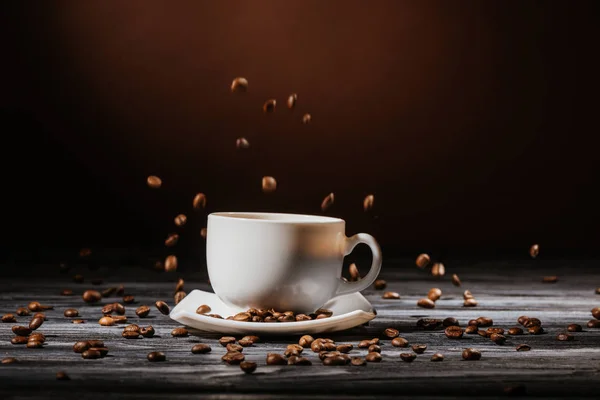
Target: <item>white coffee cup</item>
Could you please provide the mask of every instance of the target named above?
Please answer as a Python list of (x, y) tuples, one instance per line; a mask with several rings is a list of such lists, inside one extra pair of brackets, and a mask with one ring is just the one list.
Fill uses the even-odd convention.
[[(207, 236), (207, 262), (210, 281), (215, 292), (223, 302), (236, 309), (258, 308), (311, 313), (336, 296), (361, 291), (372, 284), (380, 272), (382, 257), (379, 245), (371, 235), (362, 233), (349, 237), (345, 237), (345, 220), (321, 216), (275, 213), (233, 212), (221, 212), (208, 215)], [(371, 268), (366, 276), (357, 282), (347, 282), (341, 278), (343, 259), (358, 243), (365, 243), (370, 247), (373, 255)]]

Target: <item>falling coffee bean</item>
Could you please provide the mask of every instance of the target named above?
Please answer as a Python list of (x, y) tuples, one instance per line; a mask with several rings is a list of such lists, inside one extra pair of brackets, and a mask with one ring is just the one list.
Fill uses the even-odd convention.
[(356, 264), (353, 263), (349, 265), (349, 269), (350, 281), (357, 281), (361, 279), (361, 277), (358, 269), (356, 265)]
[(480, 360), (481, 358), (481, 352), (478, 350), (471, 348), (467, 348), (463, 350), (462, 354), (462, 358), (469, 361), (476, 360)]
[(453, 285), (458, 287), (461, 286), (461, 281), (457, 274), (453, 274), (452, 277), (452, 281)]
[(351, 364), (354, 366), (366, 366), (366, 360), (360, 357), (353, 357), (351, 360)]
[(431, 361), (434, 362), (439, 362), (444, 360), (444, 358), (443, 354), (440, 353), (436, 353), (431, 357)]
[(457, 326), (448, 326), (445, 330), (444, 332), (447, 338), (452, 339), (458, 339), (462, 338), (463, 334), (463, 329)]
[(150, 308), (147, 306), (145, 305), (141, 305), (143, 306), (138, 307), (135, 312), (138, 317), (143, 318), (147, 317), (148, 316), (150, 312)]
[(295, 93), (293, 93), (288, 96), (286, 104), (287, 104), (287, 106), (290, 110), (294, 109), (297, 101), (298, 95)]
[(29, 335), (32, 331), (33, 330), (28, 327), (24, 326), (13, 326), (12, 328), (12, 332), (16, 335), (21, 336), (25, 336)]
[(115, 321), (113, 318), (109, 316), (104, 316), (106, 317), (102, 317), (99, 321), (99, 324), (103, 326), (111, 326), (115, 325)]
[(303, 124), (308, 124), (312, 121), (312, 117), (311, 114), (307, 113), (303, 115), (302, 120)]
[(206, 208), (207, 200), (207, 196), (203, 193), (197, 193), (194, 198), (192, 203), (194, 210), (198, 210)]
[(429, 255), (424, 253), (423, 253), (419, 255), (416, 260), (416, 266), (419, 268), (424, 268), (429, 264), (431, 260)]
[(334, 193), (330, 193), (324, 198), (321, 204), (321, 210), (324, 212), (331, 207), (334, 203)]
[(516, 346), (516, 351), (520, 351), (519, 352), (523, 351), (527, 351), (531, 350), (531, 346), (530, 346), (526, 344), (520, 344)]
[(383, 290), (386, 288), (387, 284), (387, 282), (386, 281), (382, 279), (379, 279), (374, 282), (374, 288), (377, 290)]
[(16, 336), (12, 338), (11, 339), (11, 344), (16, 345), (22, 344), (26, 344), (28, 341), (28, 337), (26, 336)]
[(299, 340), (299, 345), (303, 347), (304, 348), (310, 348), (311, 344), (313, 343), (314, 339), (312, 336), (308, 335), (303, 335)]
[(417, 301), (417, 306), (421, 307), (422, 308), (431, 309), (435, 307), (435, 302), (428, 298), (422, 298)]
[(566, 333), (559, 333), (557, 336), (557, 340), (560, 341), (572, 341), (574, 340), (574, 336), (572, 334)]
[(16, 322), (16, 316), (12, 314), (9, 313), (2, 316), (2, 322), (5, 323), (12, 323)]
[(186, 328), (180, 327), (178, 328), (176, 328), (171, 331), (171, 335), (174, 337), (187, 337), (188, 335), (188, 331)]
[(174, 301), (176, 305), (178, 304), (186, 297), (186, 293), (183, 291), (178, 291), (174, 296)]
[(178, 241), (179, 237), (180, 236), (176, 233), (172, 233), (168, 235), (168, 236), (165, 240), (165, 246), (170, 247), (172, 247), (176, 245)]
[(81, 353), (82, 354), (82, 358), (87, 359), (98, 359), (102, 358), (102, 354), (101, 352), (97, 350), (93, 350), (89, 349)]
[(503, 335), (499, 333), (491, 333), (493, 334), (489, 335), (490, 339), (495, 343), (501, 345), (505, 343), (506, 341), (506, 337)]
[(152, 175), (147, 177), (147, 184), (150, 188), (155, 189), (156, 189), (160, 188), (162, 184), (162, 180), (157, 176)]
[(166, 361), (166, 355), (162, 352), (152, 352), (147, 355), (147, 357), (148, 361), (153, 362), (161, 362)]
[(529, 252), (530, 256), (534, 259), (539, 255), (539, 250), (540, 252), (539, 245), (537, 244), (535, 244), (530, 247)]
[(409, 342), (405, 338), (399, 337), (395, 337), (391, 342), (392, 346), (396, 347), (400, 347), (405, 348), (409, 346)]
[(366, 196), (363, 201), (363, 208), (365, 212), (369, 211), (373, 208), (374, 204), (374, 195), (370, 194)]
[(254, 362), (248, 361), (244, 361), (240, 363), (240, 367), (243, 372), (247, 374), (251, 374), (256, 370), (257, 366), (258, 365)]
[(442, 295), (442, 293), (441, 289), (437, 288), (431, 288), (428, 293), (427, 298), (434, 302), (438, 300)]
[(154, 328), (151, 326), (147, 326), (149, 327), (141, 327), (139, 331), (142, 336), (146, 338), (151, 338), (154, 336), (155, 332)]
[(266, 113), (271, 113), (275, 111), (276, 107), (276, 103), (277, 103), (275, 99), (268, 99), (263, 105), (263, 112)]
[[(336, 351), (338, 351), (341, 353), (348, 353), (353, 349), (353, 345), (351, 344), (341, 344), (336, 347)], [(374, 345), (372, 346), (376, 346), (378, 345)]]
[(248, 140), (245, 138), (241, 137), (241, 138), (236, 139), (236, 148), (241, 149), (246, 149), (250, 147)]
[(158, 309), (161, 314), (165, 315), (169, 315), (170, 311), (170, 309), (168, 305), (163, 301), (156, 301), (155, 304), (156, 308)]
[(570, 332), (581, 332), (582, 330), (582, 326), (577, 324), (571, 324), (567, 326), (567, 330)]
[(207, 237), (207, 228), (202, 228), (200, 232), (201, 237), (204, 239), (208, 238)]
[(271, 193), (275, 191), (277, 187), (277, 182), (274, 177), (268, 176), (264, 176), (262, 179), (262, 189), (264, 193)]
[(382, 358), (381, 354), (378, 352), (370, 352), (365, 356), (365, 360), (368, 362), (381, 362)]
[(237, 77), (232, 81), (231, 88), (231, 93), (235, 92), (240, 93), (246, 92), (248, 88), (248, 82), (246, 78), (242, 77)]
[(382, 297), (384, 299), (400, 299), (400, 295), (396, 292), (385, 292)]
[(437, 277), (441, 277), (445, 275), (445, 267), (443, 263), (439, 263), (439, 262), (433, 264), (431, 271), (432, 276)]
[(411, 346), (412, 350), (417, 354), (421, 354), (424, 353), (427, 348), (427, 345), (423, 344), (416, 344)]
[(63, 289), (60, 294), (62, 296), (72, 296), (74, 294), (73, 290), (69, 289)]
[(514, 328), (509, 328), (507, 332), (510, 335), (522, 335), (524, 330), (518, 327), (512, 327)]
[(389, 338), (391, 339), (395, 338), (399, 336), (399, 332), (397, 329), (391, 328), (386, 328), (384, 331), (384, 335)]
[(196, 309), (196, 313), (199, 314), (206, 314), (210, 312), (211, 311), (211, 307), (207, 305), (203, 304)]
[(404, 361), (409, 363), (414, 361), (416, 358), (417, 357), (416, 354), (412, 353), (401, 353), (400, 356), (400, 358)]
[(212, 349), (211, 348), (209, 345), (200, 343), (202, 344), (197, 344), (192, 347), (191, 352), (194, 354), (205, 354), (211, 352)]
[(29, 324), (29, 328), (32, 330), (36, 330), (37, 329), (43, 324), (44, 320), (44, 318), (39, 316), (38, 317), (34, 317), (30, 322)]
[(285, 358), (279, 354), (273, 353), (269, 353), (267, 354), (266, 363), (268, 365), (287, 365), (287, 362)]
[(83, 300), (87, 303), (95, 303), (101, 300), (102, 296), (101, 293), (95, 290), (86, 290), (83, 294)]
[(112, 296), (117, 290), (117, 288), (115, 287), (111, 287), (102, 291), (101, 293), (104, 298)]

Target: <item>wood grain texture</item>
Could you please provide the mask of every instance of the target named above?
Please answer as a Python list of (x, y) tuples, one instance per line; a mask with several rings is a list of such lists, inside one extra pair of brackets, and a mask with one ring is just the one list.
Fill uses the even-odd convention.
[[(197, 332), (187, 338), (172, 338), (169, 332), (178, 325), (154, 309), (153, 302), (161, 298), (173, 306), (173, 291), (178, 277), (186, 279), (185, 289), (210, 290), (204, 272), (166, 274), (135, 267), (118, 269), (102, 267), (94, 272), (80, 266), (66, 274), (59, 274), (56, 266), (20, 267), (20, 276), (0, 281), (0, 313), (7, 313), (34, 300), (55, 306), (54, 310), (47, 312), (48, 320), (38, 330), (46, 335), (48, 344), (42, 349), (32, 349), (10, 344), (13, 323), (0, 323), (0, 358), (17, 357), (20, 363), (0, 366), (0, 398), (44, 398), (49, 396), (99, 398), (108, 395), (136, 397), (178, 398), (200, 392), (215, 398), (278, 398), (291, 395), (300, 398), (342, 398), (415, 396), (440, 397), (468, 396), (485, 397), (504, 396), (503, 389), (507, 385), (524, 384), (528, 394), (547, 397), (578, 396), (596, 396), (595, 384), (600, 376), (600, 329), (585, 328), (593, 307), (600, 306), (600, 297), (593, 292), (600, 283), (600, 275), (593, 261), (446, 262), (447, 275), (439, 280), (416, 268), (411, 260), (387, 260), (380, 276), (388, 281), (387, 290), (400, 292), (401, 300), (382, 300), (380, 291), (368, 289), (364, 293), (379, 315), (367, 326), (331, 335), (336, 342), (355, 344), (351, 356), (364, 356), (367, 351), (355, 348), (360, 339), (382, 337), (383, 362), (362, 367), (325, 367), (310, 350), (304, 352), (313, 362), (313, 366), (265, 366), (267, 352), (283, 352), (288, 343), (297, 343), (298, 337), (263, 337), (264, 341), (244, 350), (247, 359), (260, 364), (255, 374), (245, 376), (237, 366), (225, 365), (220, 359), (226, 350), (216, 342), (220, 335)], [(547, 333), (539, 336), (528, 335), (509, 337), (506, 344), (501, 346), (477, 335), (466, 335), (460, 340), (448, 340), (441, 331), (421, 331), (415, 322), (422, 317), (442, 318), (454, 316), (464, 327), (469, 319), (485, 316), (493, 318), (495, 326), (506, 328), (517, 326), (516, 319), (523, 314), (541, 319)], [(136, 296), (136, 305), (126, 305), (128, 322), (155, 326), (155, 338), (131, 340), (120, 337), (123, 326), (103, 327), (98, 324), (102, 304), (121, 300), (114, 296), (96, 305), (85, 304), (80, 296), (85, 289), (115, 286), (123, 283), (127, 293)], [(383, 339), (382, 330), (393, 326), (412, 344), (428, 344), (427, 351), (410, 364), (400, 360), (399, 354), (410, 350), (391, 347), (390, 339)], [(71, 349), (76, 340), (103, 339), (110, 351), (106, 359), (84, 360)], [(415, 303), (433, 286), (442, 288), (443, 294), (433, 310), (418, 308)], [(558, 342), (555, 336), (572, 322), (585, 326), (572, 342)], [(98, 286), (72, 283), (71, 277), (76, 271), (88, 278), (103, 276), (106, 282)], [(471, 346), (482, 351), (482, 360), (475, 362), (462, 361), (461, 350)], [(469, 288), (480, 304), (474, 308), (462, 308), (462, 292)], [(86, 324), (74, 325), (62, 313), (67, 308), (77, 308)], [(149, 363), (145, 357), (150, 351), (164, 351), (168, 357), (165, 363)], [(213, 352), (194, 356), (190, 351), (193, 343), (210, 343)], [(138, 318), (133, 311), (142, 303), (153, 306), (149, 318)], [(67, 371), (72, 381), (56, 381), (55, 374), (60, 370)], [(458, 273), (463, 283), (461, 287), (454, 287), (449, 280), (452, 273)], [(556, 275), (560, 278), (556, 284), (542, 283), (542, 275)], [(429, 360), (435, 351), (445, 354), (444, 362), (434, 363)], [(515, 352), (515, 345), (527, 343), (533, 348), (528, 352)], [(73, 289), (77, 295), (68, 297), (58, 295), (63, 288)], [(19, 325), (27, 325), (31, 317), (17, 317)]]

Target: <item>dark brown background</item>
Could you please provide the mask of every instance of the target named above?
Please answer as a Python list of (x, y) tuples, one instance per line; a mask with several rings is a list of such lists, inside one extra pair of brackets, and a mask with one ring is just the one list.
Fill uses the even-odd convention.
[[(28, 249), (95, 247), (159, 249), (178, 212), (190, 212), (192, 196), (200, 190), (208, 195), (208, 210), (259, 210), (317, 213), (323, 196), (335, 191), (336, 202), (329, 214), (347, 219), (349, 232), (366, 231), (375, 234), (387, 252), (489, 253), (496, 255), (516, 251), (525, 255), (530, 244), (538, 241), (547, 254), (593, 254), (598, 242), (598, 112), (597, 15), (591, 1), (325, 1), (137, 1), (14, 2), (2, 5), (1, 35), (0, 116), (2, 137), (3, 255)], [(195, 251), (206, 216), (197, 214), (185, 229), (181, 251)], [(290, 92), (299, 93), (298, 108), (293, 113), (281, 106), (274, 115), (264, 116), (260, 109), (266, 98), (277, 97), (280, 107)], [(242, 97), (228, 93), (232, 78), (247, 76), (251, 90)], [(262, 195), (259, 182), (264, 174), (277, 177), (280, 189), (273, 195)], [(144, 185), (147, 174), (157, 174), (165, 180), (162, 191), (152, 191)], [(362, 198), (369, 193), (375, 193), (375, 209), (369, 215), (362, 212)], [(235, 138), (245, 136), (252, 145), (247, 151), (235, 150)], [(300, 121), (303, 111), (313, 114), (313, 123), (305, 127)]]

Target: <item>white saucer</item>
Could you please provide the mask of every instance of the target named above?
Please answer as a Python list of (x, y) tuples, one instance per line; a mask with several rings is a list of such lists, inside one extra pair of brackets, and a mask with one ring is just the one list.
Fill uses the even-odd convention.
[(290, 335), (313, 334), (324, 332), (340, 331), (361, 325), (375, 318), (372, 306), (360, 292), (339, 296), (326, 303), (322, 308), (333, 310), (333, 317), (307, 321), (283, 323), (272, 323), (244, 322), (215, 318), (195, 313), (199, 306), (205, 304), (211, 306), (211, 313), (218, 314), (225, 317), (236, 314), (240, 310), (235, 310), (224, 304), (215, 294), (199, 290), (192, 290), (171, 312), (169, 317), (180, 323), (199, 330), (225, 334), (257, 334)]

